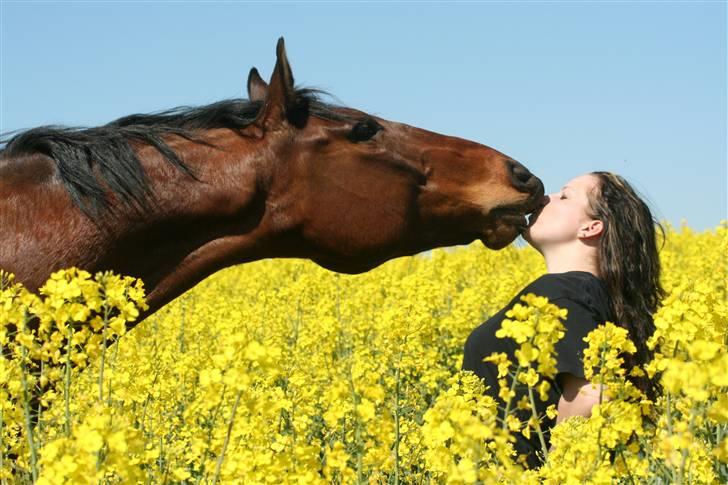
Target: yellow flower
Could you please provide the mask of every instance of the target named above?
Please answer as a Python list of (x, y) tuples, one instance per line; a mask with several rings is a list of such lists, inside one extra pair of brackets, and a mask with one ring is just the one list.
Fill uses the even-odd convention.
[(622, 353), (635, 353), (636, 347), (630, 339), (627, 330), (617, 326), (610, 322), (606, 322), (590, 332), (584, 339), (589, 345), (584, 352), (584, 372), (587, 380), (591, 380), (595, 375), (599, 376), (598, 382), (603, 383), (621, 381), (626, 372), (622, 366), (623, 362)]
[(508, 371), (511, 364), (510, 360), (508, 358), (507, 354), (501, 352), (497, 353), (494, 353), (488, 356), (483, 359), (484, 361), (493, 363), (497, 365), (498, 371), (498, 378), (504, 377), (508, 375)]
[(510, 431), (515, 432), (516, 432), (520, 429), (521, 423), (519, 419), (513, 415), (509, 414), (506, 418), (505, 420), (508, 427)]
[(546, 411), (546, 415), (551, 419), (555, 419), (557, 417), (558, 413), (556, 405), (552, 404), (547, 407)]
[(707, 415), (713, 420), (717, 423), (722, 424), (728, 423), (728, 395), (722, 393), (718, 398), (710, 407)]
[(723, 463), (728, 463), (728, 437), (726, 437), (714, 448), (713, 453), (717, 460)]
[(714, 342), (702, 340), (696, 340), (690, 344), (689, 351), (690, 357), (695, 360), (708, 361), (712, 360), (716, 355), (722, 346), (719, 342)]
[(528, 372), (520, 372), (517, 377), (518, 381), (526, 384), (530, 387), (534, 387), (538, 381), (539, 376), (533, 368), (528, 368)]
[(550, 389), (550, 384), (547, 380), (542, 380), (539, 385), (538, 388), (539, 398), (543, 401), (547, 401), (549, 398), (548, 392)]
[(364, 397), (356, 407), (357, 413), (362, 420), (366, 422), (371, 420), (375, 417), (376, 413), (376, 409), (373, 403)]
[(181, 467), (178, 467), (173, 470), (172, 471), (172, 476), (177, 480), (182, 481), (186, 480), (191, 477), (191, 473), (185, 468)]

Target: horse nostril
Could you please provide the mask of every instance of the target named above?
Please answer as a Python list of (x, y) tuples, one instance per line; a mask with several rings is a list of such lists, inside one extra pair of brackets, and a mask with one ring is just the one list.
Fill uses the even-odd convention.
[(511, 178), (515, 186), (520, 188), (525, 186), (528, 182), (532, 180), (533, 176), (529, 170), (518, 162), (508, 160), (509, 165)]

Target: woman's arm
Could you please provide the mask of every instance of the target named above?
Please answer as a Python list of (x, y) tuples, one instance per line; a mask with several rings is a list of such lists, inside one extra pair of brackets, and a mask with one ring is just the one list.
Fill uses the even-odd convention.
[[(574, 415), (580, 415), (586, 417), (591, 416), (591, 410), (594, 405), (599, 403), (600, 390), (598, 385), (594, 385), (586, 379), (577, 377), (569, 373), (564, 373), (560, 382), (563, 392), (557, 407), (558, 412), (556, 423), (557, 424)], [(602, 397), (602, 401), (608, 400), (607, 394), (603, 392)], [(554, 447), (552, 444), (548, 452), (553, 451)], [(606, 386), (601, 385), (602, 389), (606, 389)]]
[[(600, 390), (599, 385), (594, 385), (586, 379), (575, 376), (569, 373), (565, 373), (561, 375), (562, 377), (562, 385), (563, 393), (560, 399), (557, 407), (558, 413), (556, 424), (557, 424), (571, 416), (578, 415), (589, 417), (593, 406), (599, 403)], [(602, 401), (607, 400), (606, 392), (602, 394)]]

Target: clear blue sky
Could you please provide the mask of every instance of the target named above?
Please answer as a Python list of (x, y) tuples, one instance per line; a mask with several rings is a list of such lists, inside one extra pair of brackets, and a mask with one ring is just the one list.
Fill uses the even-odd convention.
[(121, 2), (13, 2), (1, 0), (0, 132), (52, 123), (91, 127), (125, 115), (244, 96), (244, 81), (252, 65), (268, 78), (274, 64), (276, 38), (284, 35), (294, 75), (298, 84), (326, 89), (345, 104), (390, 119), (482, 142), (518, 159), (544, 180), (548, 191), (556, 191), (571, 177), (592, 170), (612, 170), (625, 176), (649, 199), (657, 216), (678, 225), (683, 218), (696, 230), (710, 229), (727, 217), (726, 100), (726, 2), (721, 2), (401, 3), (353, 3)]

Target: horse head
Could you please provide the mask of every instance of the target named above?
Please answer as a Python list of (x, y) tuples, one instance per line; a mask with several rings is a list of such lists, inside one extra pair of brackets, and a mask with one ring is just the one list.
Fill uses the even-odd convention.
[(277, 60), (269, 83), (265, 82), (254, 67), (250, 72), (247, 84), (249, 99), (261, 103), (259, 114), (249, 129), (274, 147), (265, 163), (269, 170), (267, 204), (282, 215), (283, 229), (300, 238), (291, 256), (305, 256), (332, 270), (351, 273), (364, 271), (391, 258), (441, 246), (464, 244), (480, 239), (488, 248), (499, 249), (511, 243), (527, 224), (526, 215), (541, 206), (544, 190), (542, 182), (511, 157), (484, 145), (391, 121), (353, 109), (326, 105), (311, 96), (311, 90), (296, 90), (283, 39), (278, 39)]

